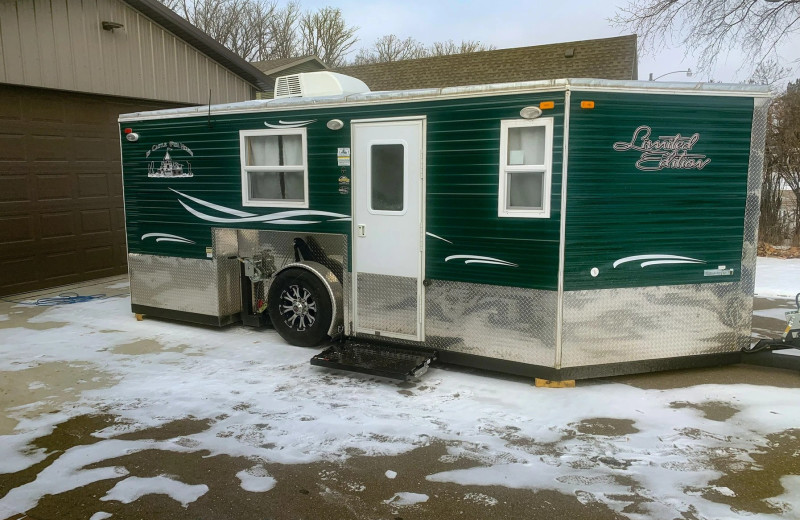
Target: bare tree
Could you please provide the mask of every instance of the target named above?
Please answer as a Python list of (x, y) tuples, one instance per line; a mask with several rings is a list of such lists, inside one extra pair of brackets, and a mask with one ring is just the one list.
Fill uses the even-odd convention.
[(249, 61), (266, 59), (270, 57), (274, 43), (270, 23), (276, 13), (276, 6), (273, 1), (257, 0), (162, 0), (164, 4), (229, 49)]
[(777, 133), (776, 121), (774, 113), (775, 105), (770, 106), (768, 115), (767, 140), (762, 178), (759, 226), (759, 242), (771, 244), (778, 244), (782, 242), (787, 232), (781, 209), (782, 203), (782, 186), (783, 182), (779, 173), (775, 170), (776, 152), (773, 142)]
[[(800, 80), (788, 84), (787, 91), (775, 99), (771, 108), (770, 123), (767, 135), (766, 158), (767, 166), (771, 172), (777, 174), (793, 193), (796, 200), (800, 203)], [(793, 243), (800, 246), (800, 204), (795, 204), (793, 228), (794, 232)]]
[(423, 45), (418, 41), (410, 37), (402, 39), (392, 33), (381, 37), (373, 43), (372, 47), (360, 49), (355, 58), (353, 64), (357, 65), (373, 63), (391, 62), (422, 57), (426, 56), (426, 51)]
[(426, 48), (421, 42), (410, 37), (402, 39), (392, 33), (382, 37), (375, 41), (371, 47), (360, 49), (356, 55), (353, 64), (356, 65), (387, 62), (428, 57), (469, 53), (495, 49), (494, 46), (481, 44), (480, 42), (471, 40), (464, 40), (458, 44), (451, 40), (440, 42), (434, 42), (430, 48)]
[(482, 44), (481, 42), (474, 40), (463, 40), (458, 44), (451, 40), (441, 42), (434, 42), (428, 51), (428, 56), (440, 56), (478, 52), (491, 50), (495, 50), (496, 46)]
[(324, 7), (315, 12), (306, 12), (300, 17), (299, 26), (302, 42), (302, 50), (304, 54), (314, 54), (329, 66), (343, 65), (345, 56), (357, 41), (355, 34), (358, 27), (348, 27), (343, 18), (340, 9), (331, 7)]
[[(759, 233), (759, 242), (771, 244), (780, 244), (790, 232), (791, 227), (782, 208), (782, 190), (784, 183), (774, 164), (779, 160), (779, 151), (776, 145), (777, 138), (781, 131), (776, 113), (780, 96), (776, 96), (769, 108), (767, 122), (766, 156), (763, 167), (760, 208)], [(768, 60), (758, 65), (747, 82), (751, 84), (767, 85), (777, 94), (776, 90), (778, 83), (786, 77), (790, 70), (780, 66), (775, 60)]]
[(791, 73), (791, 69), (782, 66), (774, 59), (769, 59), (758, 64), (747, 82), (748, 83), (768, 86), (777, 94), (776, 90), (779, 83), (787, 78)]
[(297, 26), (300, 15), (300, 6), (298, 2), (291, 1), (284, 7), (280, 9), (276, 9), (270, 22), (269, 27), (272, 36), (273, 46), (270, 54), (270, 58), (287, 58), (295, 56), (299, 54), (300, 44)]
[(618, 10), (611, 22), (639, 35), (642, 46), (655, 55), (662, 46), (669, 44), (682, 44), (688, 52), (697, 50), (700, 70), (709, 71), (720, 57), (732, 48), (741, 48), (748, 58), (742, 68), (746, 69), (749, 63), (754, 67), (775, 55), (778, 45), (800, 30), (800, 0), (632, 0)]
[(159, 0), (165, 5), (232, 51), (249, 61), (257, 61), (290, 57), (302, 54), (315, 54), (324, 62), (333, 66), (342, 64), (345, 56), (357, 41), (355, 34), (358, 28), (347, 25), (339, 9), (327, 7), (311, 12), (301, 13), (299, 1), (292, 0), (283, 7), (278, 7), (275, 0)]

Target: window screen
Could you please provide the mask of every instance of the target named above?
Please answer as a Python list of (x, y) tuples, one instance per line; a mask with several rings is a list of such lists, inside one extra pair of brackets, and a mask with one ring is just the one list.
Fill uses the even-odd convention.
[(303, 172), (249, 172), (250, 194), (250, 199), (255, 200), (280, 200), (303, 201), (304, 195)]
[(376, 144), (371, 146), (371, 166), (370, 181), (371, 185), (370, 206), (372, 210), (383, 211), (404, 211), (404, 144)]
[(276, 206), (307, 207), (306, 192), (307, 177), (305, 151), (305, 129), (291, 131), (281, 130), (241, 131), (242, 161), (243, 205), (249, 206)]
[(512, 209), (528, 209), (541, 210), (543, 206), (543, 180), (544, 174), (540, 172), (513, 172), (508, 174), (508, 197), (507, 206)]
[(548, 218), (552, 163), (552, 146), (553, 122), (552, 118), (541, 118), (533, 120), (501, 120), (501, 141), (498, 216), (505, 217)]

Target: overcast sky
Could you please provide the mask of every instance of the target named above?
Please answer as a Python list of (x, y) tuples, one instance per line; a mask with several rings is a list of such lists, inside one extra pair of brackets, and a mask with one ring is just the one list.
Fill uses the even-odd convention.
[[(628, 33), (610, 25), (608, 19), (614, 16), (617, 5), (623, 5), (622, 1), (595, 0), (529, 1), (425, 0), (302, 0), (303, 8), (312, 9), (328, 5), (340, 8), (347, 23), (359, 26), (357, 47), (369, 45), (382, 35), (393, 33), (404, 38), (410, 36), (426, 44), (451, 39), (457, 42), (463, 39), (476, 40), (502, 48), (536, 45), (617, 36)], [(696, 59), (691, 56), (684, 58), (684, 48), (661, 50), (656, 57), (639, 51), (639, 79), (647, 79), (650, 72), (657, 76), (675, 70), (695, 69)], [(694, 80), (737, 81), (747, 79), (747, 71), (737, 72), (745, 58), (734, 49), (726, 59), (722, 60), (711, 74), (694, 75)], [(800, 38), (795, 37), (780, 49), (785, 65), (800, 58)], [(686, 74), (674, 74), (664, 80), (687, 81)], [(798, 73), (798, 62), (793, 63), (796, 77)]]

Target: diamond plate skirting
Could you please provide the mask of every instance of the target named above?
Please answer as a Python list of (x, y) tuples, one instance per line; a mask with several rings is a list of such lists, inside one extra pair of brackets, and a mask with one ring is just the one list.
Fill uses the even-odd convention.
[(553, 367), (555, 361), (557, 292), (520, 288), (434, 280), (425, 292), (425, 329), (426, 345), (439, 349), (537, 365)]
[(236, 255), (238, 244), (236, 230), (230, 229), (212, 229), (213, 260), (216, 265), (217, 273), (217, 288), (219, 303), (219, 316), (226, 316), (237, 314), (241, 311), (241, 291), (240, 278), (241, 274), (239, 260), (228, 258)]
[[(749, 296), (754, 295), (755, 276), (757, 256), (758, 229), (760, 213), (760, 204), (765, 147), (765, 141), (769, 103), (769, 98), (756, 98), (753, 117), (751, 136), (751, 144), (748, 174), (748, 192), (745, 211), (743, 251), (741, 280), (740, 282), (742, 291)], [(752, 316), (752, 298), (750, 298), (744, 310), (748, 316)], [(748, 338), (746, 345), (749, 341), (749, 329)]]
[[(424, 345), (442, 351), (448, 351), (550, 367), (554, 367), (555, 359), (557, 292), (438, 280), (431, 280), (430, 286), (423, 288), (425, 298)], [(352, 312), (348, 305), (349, 299), (347, 289), (344, 294), (345, 298), (345, 316)], [(396, 343), (411, 345), (421, 345), (415, 341), (392, 339)], [(381, 339), (377, 336), (360, 332), (355, 336), (369, 339)], [(346, 287), (351, 274), (345, 273)]]
[[(131, 304), (136, 305), (210, 316), (224, 316), (219, 293), (219, 274), (216, 263), (212, 260), (169, 257), (139, 254), (129, 254), (128, 258), (131, 292)], [(239, 287), (237, 282), (236, 287), (237, 292)]]
[(418, 280), (415, 278), (364, 273), (357, 273), (356, 284), (356, 294), (357, 308), (355, 325), (358, 331), (377, 331), (385, 333), (417, 336), (419, 316), (418, 311), (419, 304), (417, 296)]
[(744, 333), (749, 337), (749, 319), (744, 313), (749, 297), (742, 293), (739, 283), (647, 287), (585, 291), (572, 291), (564, 293), (564, 321), (562, 337), (562, 367), (572, 367), (737, 351), (741, 346), (740, 339)]
[(213, 228), (212, 233), (213, 255), (212, 259), (197, 259), (136, 254), (128, 254), (132, 304), (174, 311), (221, 317), (234, 315), (241, 311), (240, 265), (237, 259), (228, 257), (237, 256), (250, 256), (261, 251), (268, 251), (274, 256), (276, 269), (295, 262), (293, 241), (295, 237), (304, 238), (311, 249), (322, 249), (329, 258), (342, 264), (347, 269), (347, 240), (344, 235), (324, 234), (302, 234), (295, 232), (249, 230), (239, 230), (227, 228)]
[(562, 367), (573, 367), (738, 351), (749, 343), (752, 314), (752, 298), (754, 289), (760, 197), (768, 99), (756, 99), (753, 117), (747, 195), (744, 220), (742, 268), (740, 282), (565, 292), (562, 337)]
[(197, 259), (128, 253), (128, 261), (131, 289), (131, 304), (216, 317), (232, 316), (240, 311), (241, 303), (238, 261), (227, 257), (236, 254), (236, 230), (224, 229), (215, 229), (211, 232), (214, 252), (212, 259)]

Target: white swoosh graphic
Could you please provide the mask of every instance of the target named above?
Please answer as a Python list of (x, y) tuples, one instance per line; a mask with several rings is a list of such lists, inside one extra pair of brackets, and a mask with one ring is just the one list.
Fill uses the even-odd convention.
[(173, 192), (197, 203), (215, 210), (232, 215), (240, 217), (251, 217), (256, 216), (255, 214), (237, 210), (218, 205), (204, 200), (187, 195), (171, 188), (168, 188)]
[(195, 242), (187, 238), (171, 234), (154, 232), (156, 233), (147, 233), (141, 236), (141, 241), (151, 237), (156, 238), (156, 242), (168, 241), (181, 242), (195, 244)]
[(156, 238), (156, 242), (175, 242), (182, 243), (195, 244), (195, 242), (187, 239), (170, 238), (166, 237), (159, 237), (161, 238)]
[(265, 122), (265, 126), (275, 129), (290, 128), (295, 128), (300, 127), (316, 122), (316, 120), (296, 121), (288, 121), (278, 120), (279, 125), (272, 124)]
[(451, 241), (434, 234), (429, 232), (426, 232), (426, 235), (430, 236), (437, 239), (441, 240), (450, 244), (454, 244)]
[(515, 264), (503, 261), (504, 262), (499, 262), (487, 260), (469, 259), (471, 260), (465, 260), (464, 264), (474, 264), (472, 263), (483, 264), (496, 265), (517, 267), (517, 265)]
[(472, 255), (452, 255), (445, 258), (445, 262), (452, 260), (459, 259), (465, 259), (465, 264), (470, 263), (488, 263), (498, 265), (508, 266), (513, 267), (518, 267), (517, 264), (500, 259), (491, 257)]
[(321, 221), (315, 221), (293, 220), (288, 220), (280, 219), (278, 220), (272, 220), (267, 223), (272, 224), (287, 225), (300, 224), (317, 224)]
[(301, 224), (316, 223), (316, 221), (287, 221), (283, 219), (299, 216), (320, 216), (342, 218), (347, 218), (347, 215), (330, 212), (313, 210), (298, 210), (286, 211), (265, 215), (261, 215), (238, 218), (233, 218), (217, 217), (200, 212), (189, 206), (179, 199), (179, 203), (188, 211), (195, 216), (203, 220), (220, 223), (239, 223), (256, 222), (273, 223), (277, 221), (282, 224)]
[[(647, 254), (645, 255), (637, 255), (621, 258), (617, 260), (613, 263), (613, 267), (615, 268), (622, 264), (635, 261), (644, 260), (676, 260), (687, 261), (687, 263), (706, 263), (705, 261), (689, 257), (666, 254)], [(641, 266), (644, 267), (644, 263)], [(648, 262), (644, 262), (649, 264)]]
[(706, 263), (701, 261), (677, 260), (655, 260), (651, 261), (643, 262), (641, 265), (642, 268), (652, 265), (667, 264), (689, 264)]

